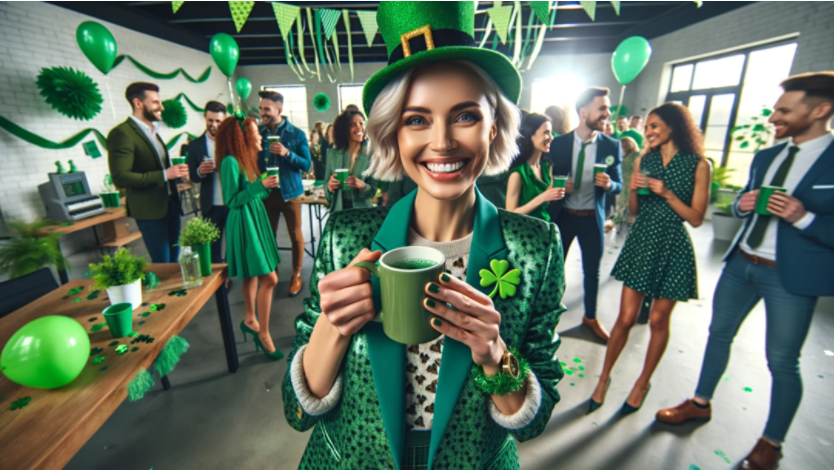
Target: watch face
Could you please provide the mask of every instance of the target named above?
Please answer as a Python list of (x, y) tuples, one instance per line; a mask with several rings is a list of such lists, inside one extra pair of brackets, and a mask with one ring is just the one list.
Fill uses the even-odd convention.
[(505, 373), (509, 374), (512, 378), (517, 378), (519, 374), (519, 364), (517, 358), (508, 352), (505, 358), (504, 366), (503, 368)]

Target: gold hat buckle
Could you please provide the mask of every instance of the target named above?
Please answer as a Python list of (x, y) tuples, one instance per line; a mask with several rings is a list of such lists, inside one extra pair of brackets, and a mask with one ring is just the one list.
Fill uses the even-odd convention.
[(427, 50), (434, 50), (434, 44), (430, 25), (425, 25), (425, 26), (415, 29), (401, 35), (401, 43), (403, 51), (403, 57), (405, 58), (411, 55), (409, 40), (421, 35), (424, 36)]

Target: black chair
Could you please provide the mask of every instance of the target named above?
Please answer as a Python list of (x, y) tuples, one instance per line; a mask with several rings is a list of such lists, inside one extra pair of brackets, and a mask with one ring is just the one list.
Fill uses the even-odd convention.
[(5, 316), (58, 288), (59, 285), (52, 273), (50, 269), (46, 267), (26, 275), (0, 283), (0, 318)]

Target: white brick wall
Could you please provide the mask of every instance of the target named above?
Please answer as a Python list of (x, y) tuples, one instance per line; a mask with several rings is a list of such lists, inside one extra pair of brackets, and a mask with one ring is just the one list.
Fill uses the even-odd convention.
[[(137, 81), (155, 82), (160, 86), (162, 99), (169, 99), (183, 92), (199, 106), (212, 99), (229, 102), (225, 76), (215, 67), (209, 54), (174, 44), (55, 6), (39, 2), (0, 2), (0, 114), (20, 126), (54, 141), (62, 141), (88, 127), (96, 128), (106, 136), (112, 127), (126, 119), (131, 109), (124, 97), (124, 90), (129, 83)], [(81, 144), (66, 150), (47, 150), (27, 143), (0, 129), (0, 215), (5, 220), (20, 219), (30, 221), (46, 215), (36, 186), (46, 181), (46, 173), (54, 171), (54, 160), (61, 160), (66, 168), (71, 158), (79, 169), (86, 172), (92, 191), (99, 192), (107, 168), (106, 149), (100, 148), (104, 157), (94, 160), (86, 156)], [(41, 67), (68, 66), (84, 71), (97, 82), (104, 100), (102, 111), (91, 121), (75, 121), (50, 108), (39, 94), (35, 81)], [(140, 71), (126, 60), (104, 77), (85, 57), (76, 43), (75, 32), (78, 25), (85, 20), (98, 21), (106, 26), (115, 37), (119, 54), (128, 54), (153, 70), (166, 73), (181, 67), (196, 77), (210, 64), (213, 68), (209, 80), (200, 84), (191, 83), (181, 76), (171, 80), (156, 80)], [(183, 131), (201, 135), (205, 127), (201, 114), (194, 111), (183, 101), (188, 114), (188, 125), (176, 130), (162, 126), (161, 135), (166, 139)], [(106, 87), (108, 80), (116, 113), (114, 118)], [(94, 138), (91, 133), (85, 141)]]
[(691, 57), (714, 53), (796, 33), (798, 45), (791, 72), (793, 74), (815, 71), (834, 70), (834, 49), (831, 44), (834, 37), (830, 26), (834, 23), (834, 2), (811, 2), (793, 1), (789, 2), (759, 2), (663, 36), (651, 40), (653, 52), (650, 62), (641, 74), (626, 90), (625, 102), (633, 112), (649, 109), (663, 102), (668, 88), (670, 63)]

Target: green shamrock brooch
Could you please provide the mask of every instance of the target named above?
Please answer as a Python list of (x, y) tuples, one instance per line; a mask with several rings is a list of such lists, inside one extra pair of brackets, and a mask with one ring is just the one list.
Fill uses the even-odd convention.
[(486, 287), (495, 284), (495, 287), (489, 295), (492, 299), (498, 291), (502, 299), (514, 296), (516, 292), (516, 288), (520, 283), (520, 270), (516, 269), (509, 270), (509, 263), (505, 260), (492, 260), (490, 263), (491, 272), (483, 268), (479, 273), (481, 278), (480, 285)]
[(606, 157), (604, 161), (607, 166), (611, 166), (614, 164), (615, 160), (613, 155), (610, 155)]

